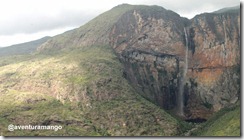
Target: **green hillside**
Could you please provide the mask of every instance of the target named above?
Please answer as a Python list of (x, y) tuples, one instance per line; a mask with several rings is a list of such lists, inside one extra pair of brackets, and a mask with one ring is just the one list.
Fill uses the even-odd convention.
[(122, 4), (115, 7), (108, 11), (103, 13), (90, 21), (86, 24), (76, 29), (68, 31), (62, 34), (56, 36), (52, 38), (46, 43), (39, 48), (38, 49), (39, 52), (43, 52), (47, 53), (51, 51), (59, 51), (62, 49), (77, 48), (87, 46), (91, 46), (99, 44), (100, 45), (106, 46), (110, 45), (110, 33), (113, 29), (115, 24), (121, 17), (123, 15), (128, 12), (135, 10), (139, 10), (144, 11), (145, 14), (152, 13), (152, 11), (158, 14), (162, 13), (167, 10), (162, 7), (156, 6), (135, 5), (123, 4)]
[[(158, 107), (139, 96), (123, 77), (122, 65), (110, 47), (100, 46), (98, 47), (85, 47), (71, 51), (47, 55), (42, 54), (23, 57), (18, 59), (20, 61), (14, 62), (17, 57), (12, 57), (13, 61), (8, 57), (8, 62), (1, 58), (0, 64), (5, 63), (0, 68), (0, 97), (1, 95), (0, 104), (0, 126), (1, 134), (5, 136), (16, 136), (37, 135), (46, 136), (53, 135), (57, 136), (66, 135), (78, 136), (83, 135), (89, 136), (98, 135), (107, 135), (118, 136), (123, 135), (130, 136), (134, 135), (139, 136), (143, 135), (166, 136), (175, 135), (178, 133), (179, 125), (178, 121)], [(37, 131), (31, 132), (23, 130), (11, 132), (7, 131), (7, 125), (12, 124), (31, 124), (36, 125), (45, 124), (48, 122), (49, 125), (54, 124), (59, 124), (63, 126), (62, 130), (58, 132), (52, 131)]]
[(18, 55), (22, 55), (29, 54), (36, 51), (37, 48), (49, 39), (52, 37), (43, 37), (43, 38), (36, 40), (24, 43), (14, 45), (6, 47), (2, 47), (2, 49), (0, 46), (0, 54), (1, 58), (3, 56)]
[(241, 124), (240, 113), (241, 109), (240, 108), (240, 104), (233, 107), (229, 107), (225, 108), (213, 115), (213, 117), (209, 119), (206, 123), (202, 124), (202, 125), (198, 130), (193, 133), (193, 136), (241, 136), (240, 127), (241, 129)]

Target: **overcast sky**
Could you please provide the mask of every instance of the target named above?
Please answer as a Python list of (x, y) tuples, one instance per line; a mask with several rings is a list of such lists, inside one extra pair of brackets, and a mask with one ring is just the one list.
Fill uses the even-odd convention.
[(226, 7), (236, 6), (241, 2), (237, 0), (2, 0), (0, 3), (0, 46), (6, 46), (33, 40), (38, 39), (45, 36), (52, 36), (63, 32), (71, 29), (79, 27), (98, 15), (122, 3), (148, 5), (158, 5), (170, 10), (172, 10), (184, 17), (191, 18), (198, 14), (205, 12), (211, 12)]

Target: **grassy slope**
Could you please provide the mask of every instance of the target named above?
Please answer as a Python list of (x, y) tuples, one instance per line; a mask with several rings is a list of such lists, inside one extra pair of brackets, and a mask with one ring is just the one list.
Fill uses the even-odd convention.
[[(109, 36), (115, 24), (120, 18), (123, 14), (132, 10), (153, 11), (151, 10), (160, 11), (162, 7), (156, 6), (135, 5), (123, 4), (122, 4), (115, 7), (108, 11), (103, 13), (90, 21), (86, 24), (76, 29), (68, 31), (62, 34), (56, 36), (51, 39), (45, 44), (40, 47), (39, 50), (43, 52), (46, 51), (46, 53), (63, 49), (72, 48), (76, 48), (86, 46), (90, 46), (97, 45), (97, 44), (106, 46), (109, 45)], [(149, 12), (144, 12), (147, 13)]]
[[(55, 51), (60, 50), (60, 48), (74, 48), (86, 46), (90, 46), (95, 44), (104, 45), (108, 45), (110, 41), (106, 39), (108, 39), (109, 31), (117, 21), (120, 17), (122, 15), (126, 12), (133, 9), (138, 8), (145, 7), (147, 6), (136, 6), (124, 4), (125, 5), (120, 5), (115, 7), (108, 11), (103, 13), (90, 21), (86, 24), (76, 29), (68, 31), (62, 34), (58, 35), (54, 37), (47, 43), (40, 48), (41, 52), (46, 51), (47, 54), (50, 50)], [(105, 40), (103, 41), (98, 41), (100, 40)]]
[(240, 127), (241, 129), (240, 122), (240, 105), (236, 105), (238, 106), (223, 109), (215, 114), (214, 116), (205, 123), (202, 125), (203, 126), (192, 134), (195, 136), (240, 136)]
[[(178, 121), (156, 106), (137, 95), (134, 90), (122, 76), (123, 72), (123, 67), (109, 47), (87, 47), (81, 48), (71, 51), (49, 55), (41, 54), (25, 56), (11, 57), (4, 58), (0, 60), (0, 113), (0, 130), (2, 135), (19, 135), (23, 136), (36, 135), (128, 135), (177, 135), (179, 126)], [(21, 131), (7, 132), (7, 124), (47, 124), (61, 124), (64, 128), (59, 132), (48, 131)]]
[(29, 54), (36, 51), (37, 47), (38, 47), (49, 39), (51, 38), (50, 37), (46, 37), (36, 40), (24, 43), (14, 45), (6, 47), (1, 48), (0, 46), (0, 55), (1, 57), (4, 56), (18, 55)]
[[(76, 136), (81, 135), (99, 135), (95, 130), (93, 125), (89, 124), (90, 120), (88, 120), (82, 116), (83, 112), (79, 110), (76, 106), (73, 106), (69, 103), (63, 104), (59, 101), (49, 96), (39, 93), (26, 92), (22, 92), (14, 90), (10, 90), (7, 94), (1, 94), (0, 105), (0, 113), (1, 111), (0, 120), (0, 127), (1, 135), (6, 136), (68, 136), (72, 135)], [(61, 125), (64, 129), (57, 131), (51, 130), (53, 131), (41, 130), (37, 131), (25, 130), (16, 130), (13, 132), (8, 131), (6, 127), (10, 124), (19, 125)]]
[[(66, 122), (66, 118), (57, 112), (54, 106), (48, 105), (58, 99), (60, 109), (68, 113), (66, 106), (73, 106), (78, 112), (80, 111), (82, 115), (94, 128), (88, 131), (86, 125), (80, 128), (84, 133), (75, 131), (72, 135), (83, 135), (87, 134), (102, 135), (173, 135), (177, 134), (178, 125), (178, 121), (173, 118), (165, 112), (146, 100), (137, 95), (133, 88), (127, 82), (123, 77), (123, 67), (122, 65), (109, 47), (100, 46), (98, 47), (81, 47), (79, 42), (86, 42), (82, 45), (90, 46), (89, 42), (97, 43), (97, 40), (102, 39), (106, 42), (106, 36), (108, 31), (123, 13), (135, 8), (146, 8), (146, 6), (141, 6), (121, 5), (101, 15), (78, 29), (67, 32), (61, 35), (56, 36), (42, 46), (40, 50), (41, 54), (21, 56), (12, 56), (0, 58), (0, 94), (6, 102), (2, 102), (1, 106), (7, 106), (8, 102), (14, 98), (13, 92), (18, 94), (27, 93), (31, 95), (41, 94), (47, 98), (52, 98), (52, 100), (37, 102), (34, 106), (47, 102), (46, 104), (29, 111), (42, 110), (42, 108), (51, 108), (49, 110), (54, 113), (49, 119), (53, 116), (62, 116), (58, 119), (65, 119), (61, 121)], [(23, 120), (22, 116), (19, 118), (13, 114), (23, 113), (23, 110), (16, 109), (25, 103), (14, 104), (12, 111), (5, 110), (3, 107), (1, 111), (11, 115), (1, 115), (0, 118), (4, 120), (5, 124), (1, 124), (1, 132), (5, 135), (30, 135), (30, 133), (23, 132), (19, 133), (16, 132), (12, 133), (7, 132), (6, 125), (12, 121), (11, 116), (19, 120)], [(33, 120), (34, 124), (43, 124), (45, 116), (40, 115), (39, 119)], [(55, 47), (60, 48), (77, 48), (73, 50), (65, 49), (58, 51), (54, 51)], [(36, 118), (37, 114), (33, 114), (28, 118)], [(37, 132), (36, 134), (45, 135), (49, 133), (41, 133)], [(71, 135), (65, 132), (64, 135)], [(29, 99), (23, 99), (24, 102)]]

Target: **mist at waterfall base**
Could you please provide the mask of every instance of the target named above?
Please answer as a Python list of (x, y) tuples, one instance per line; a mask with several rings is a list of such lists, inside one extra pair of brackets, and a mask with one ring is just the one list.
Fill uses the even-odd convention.
[(188, 38), (186, 29), (184, 28), (185, 39), (186, 43), (185, 59), (185, 61), (184, 59), (185, 63), (183, 70), (183, 73), (180, 78), (179, 85), (178, 97), (177, 106), (177, 111), (179, 116), (183, 116), (184, 118), (184, 86), (186, 81), (186, 77), (188, 66)]

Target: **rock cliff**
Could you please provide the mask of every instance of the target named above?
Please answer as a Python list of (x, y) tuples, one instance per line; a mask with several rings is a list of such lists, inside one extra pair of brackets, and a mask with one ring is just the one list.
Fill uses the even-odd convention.
[[(179, 98), (179, 91), (180, 81), (185, 63), (184, 59), (187, 48), (188, 47), (188, 67), (185, 86), (184, 84), (184, 110), (187, 118), (208, 118), (214, 112), (219, 110), (224, 107), (234, 103), (238, 100), (240, 93), (240, 15), (239, 10), (229, 12), (217, 13), (207, 13), (199, 15), (190, 20), (181, 17), (175, 13), (156, 6), (146, 10), (137, 9), (129, 11), (123, 15), (114, 26), (110, 35), (111, 45), (117, 53), (124, 65), (125, 69), (124, 75), (136, 88), (144, 97), (166, 109), (174, 109), (177, 105), (177, 98)], [(186, 44), (186, 37), (184, 33), (184, 26), (187, 31), (188, 46)]]
[[(240, 16), (239, 9), (229, 11), (225, 9), (223, 12), (205, 13), (197, 16), (190, 20), (182, 17), (172, 11), (156, 6), (134, 6), (125, 4), (118, 6), (99, 16), (85, 25), (75, 30), (67, 32), (53, 38), (39, 48), (40, 53), (46, 50), (57, 50), (71, 48), (77, 48), (85, 46), (102, 45), (108, 45), (112, 47), (122, 63), (124, 64), (124, 72), (123, 76), (133, 85), (142, 96), (165, 109), (174, 110), (179, 103), (179, 92), (184, 65), (188, 66), (184, 88), (183, 96), (185, 118), (208, 118), (212, 113), (217, 111), (224, 107), (234, 103), (239, 99), (240, 93)], [(188, 49), (188, 64), (184, 63), (186, 51)], [(190, 42), (186, 46), (186, 39)], [(186, 30), (186, 35), (184, 32), (184, 27)]]

